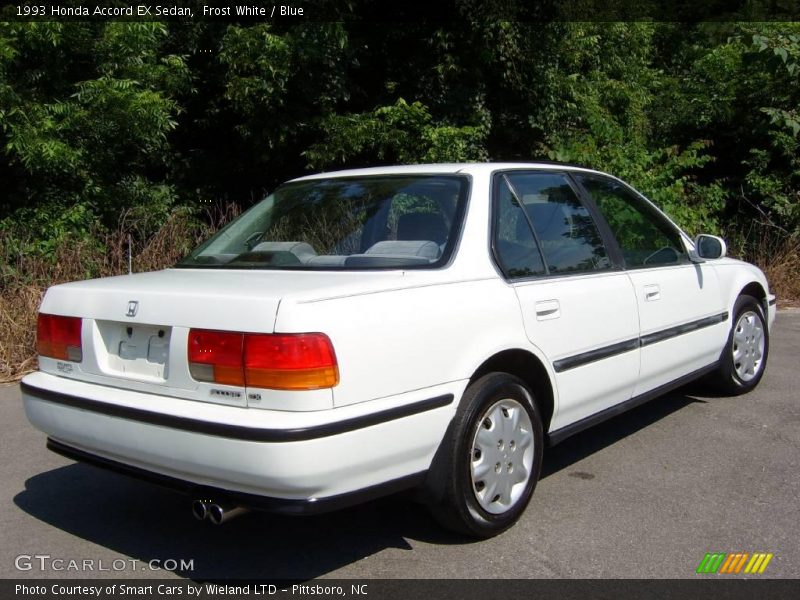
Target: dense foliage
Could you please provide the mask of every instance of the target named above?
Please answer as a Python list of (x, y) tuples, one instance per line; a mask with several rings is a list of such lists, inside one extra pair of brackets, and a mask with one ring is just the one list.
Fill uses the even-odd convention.
[(292, 25), (276, 22), (239, 25), (219, 22), (169, 23), (0, 23), (0, 230), (22, 251), (48, 255), (65, 237), (92, 236), (98, 224), (112, 229), (124, 218), (136, 235), (149, 235), (165, 221), (175, 207), (234, 202), (247, 206), (282, 180), (314, 170), (381, 164), (442, 161), (553, 159), (605, 169), (631, 182), (692, 232), (743, 231), (754, 218), (783, 237), (800, 234), (800, 158), (797, 151), (800, 132), (800, 23), (551, 23), (494, 21), (463, 16), (446, 23), (304, 22)]

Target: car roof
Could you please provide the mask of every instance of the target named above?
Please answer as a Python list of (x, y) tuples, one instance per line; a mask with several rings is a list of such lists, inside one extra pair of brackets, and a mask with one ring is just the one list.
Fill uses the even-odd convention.
[(488, 162), (484, 163), (441, 163), (375, 167), (324, 172), (297, 178), (290, 181), (302, 181), (334, 177), (353, 177), (383, 175), (425, 174), (467, 174), (476, 175), (489, 173), (499, 170), (528, 169), (535, 170), (563, 170), (601, 173), (597, 171), (570, 164), (550, 162)]

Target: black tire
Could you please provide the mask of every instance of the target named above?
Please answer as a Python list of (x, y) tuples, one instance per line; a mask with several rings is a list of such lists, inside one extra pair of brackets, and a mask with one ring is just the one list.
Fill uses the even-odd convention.
[[(541, 471), (543, 440), (542, 420), (533, 395), (522, 380), (509, 374), (496, 372), (487, 374), (471, 384), (466, 390), (445, 438), (434, 460), (431, 470), (437, 492), (429, 502), (431, 513), (447, 529), (472, 537), (488, 538), (503, 532), (516, 522), (529, 503)], [(508, 474), (486, 475), (495, 479), (506, 477), (511, 481), (514, 465), (520, 465), (524, 452), (530, 460), (527, 482), (520, 481), (513, 485), (514, 493), (510, 496), (507, 510), (500, 502), (489, 500), (487, 495), (482, 501), (489, 504), (494, 512), (485, 511), (478, 496), (484, 489), (477, 491), (483, 481), (473, 484), (472, 466), (480, 452), (474, 454), (473, 442), (477, 442), (478, 428), (483, 427), (488, 430), (492, 420), (487, 418), (490, 413), (508, 418), (518, 404), (525, 412), (530, 422), (533, 451), (532, 458), (523, 440), (517, 445), (510, 439), (503, 451), (507, 453)], [(510, 413), (503, 407), (509, 403), (513, 406)], [(519, 450), (519, 454), (511, 454)]]
[[(717, 370), (711, 373), (707, 379), (708, 383), (721, 392), (731, 396), (744, 394), (754, 389), (762, 379), (766, 367), (769, 351), (769, 333), (764, 308), (756, 298), (744, 294), (739, 296), (734, 305), (730, 331), (727, 342), (720, 356)], [(752, 377), (748, 379), (742, 377), (737, 370), (737, 363), (734, 359), (734, 349), (739, 345), (736, 339), (737, 329), (743, 316), (750, 313), (758, 320), (764, 341), (764, 347), (761, 359)], [(745, 351), (753, 351), (746, 347)]]

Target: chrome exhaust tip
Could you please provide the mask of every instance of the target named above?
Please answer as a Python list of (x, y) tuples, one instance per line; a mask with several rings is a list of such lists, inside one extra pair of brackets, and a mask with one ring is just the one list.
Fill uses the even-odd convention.
[(209, 516), (209, 509), (211, 505), (207, 502), (203, 500), (196, 500), (193, 501), (191, 510), (193, 515), (196, 519), (201, 521), (205, 519)]
[(247, 513), (249, 509), (228, 503), (213, 503), (208, 508), (208, 519), (215, 525), (221, 525), (232, 519)]

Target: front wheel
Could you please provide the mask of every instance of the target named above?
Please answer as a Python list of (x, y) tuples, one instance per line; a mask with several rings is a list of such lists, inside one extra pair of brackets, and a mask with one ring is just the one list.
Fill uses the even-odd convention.
[(490, 373), (471, 384), (467, 389), (449, 431), (449, 437), (444, 441), (433, 467), (443, 486), (443, 494), (431, 507), (432, 513), (447, 528), (469, 536), (485, 538), (493, 536), (512, 526), (518, 519), (530, 500), (541, 471), (543, 443), (542, 421), (532, 393), (520, 379), (505, 373)]
[(733, 312), (733, 324), (725, 347), (720, 358), (718, 369), (710, 375), (710, 382), (722, 392), (731, 395), (745, 394), (757, 386), (763, 375), (769, 352), (769, 333), (763, 306), (754, 298), (748, 295), (742, 295), (736, 301)]

